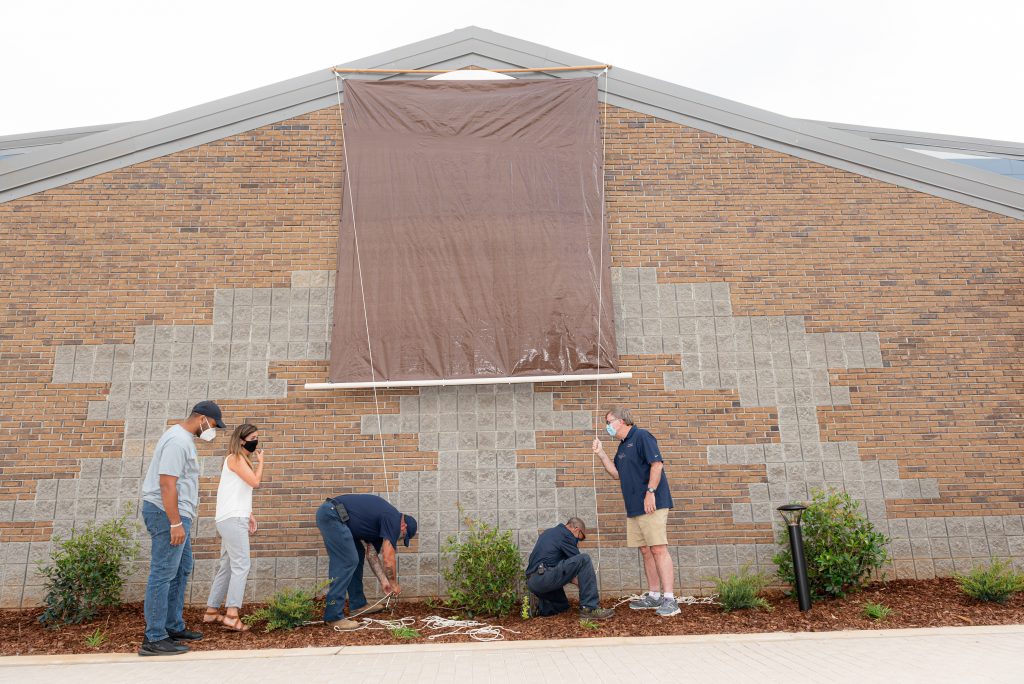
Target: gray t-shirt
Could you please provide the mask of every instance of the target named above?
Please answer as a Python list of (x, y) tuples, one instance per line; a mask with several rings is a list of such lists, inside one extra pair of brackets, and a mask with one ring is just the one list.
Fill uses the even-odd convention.
[(160, 475), (170, 475), (178, 478), (176, 483), (179, 515), (195, 520), (197, 511), (200, 468), (193, 435), (179, 425), (174, 425), (165, 432), (156, 445), (153, 458), (150, 464), (142, 485), (142, 499), (164, 510), (164, 506), (160, 491)]

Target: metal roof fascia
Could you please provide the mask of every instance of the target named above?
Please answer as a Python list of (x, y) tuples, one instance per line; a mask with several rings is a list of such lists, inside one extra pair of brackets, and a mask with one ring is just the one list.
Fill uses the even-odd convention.
[(0, 150), (6, 150), (14, 148), (29, 148), (37, 146), (45, 146), (61, 144), (65, 142), (126, 125), (133, 122), (121, 122), (112, 124), (59, 129), (0, 136)]
[(805, 120), (812, 123), (840, 131), (880, 141), (941, 149), (955, 149), (975, 151), (999, 156), (1024, 157), (1024, 143), (912, 131), (864, 126), (823, 121)]

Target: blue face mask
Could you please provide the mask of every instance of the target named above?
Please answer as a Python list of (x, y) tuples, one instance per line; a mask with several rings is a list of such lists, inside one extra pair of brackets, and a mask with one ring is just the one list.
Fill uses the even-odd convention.
[(613, 437), (616, 436), (616, 429), (610, 424), (606, 424), (606, 430), (609, 435)]

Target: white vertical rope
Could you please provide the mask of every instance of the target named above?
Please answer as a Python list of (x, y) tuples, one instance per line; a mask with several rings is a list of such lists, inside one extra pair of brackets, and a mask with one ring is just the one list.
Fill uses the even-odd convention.
[[(373, 362), (371, 340), (365, 296), (365, 290), (361, 262), (356, 217), (354, 209), (354, 197), (351, 186), (351, 176), (349, 172), (347, 148), (345, 137), (345, 124), (342, 112), (342, 104), (340, 88), (341, 77), (335, 72), (339, 120), (340, 122), (346, 187), (348, 194), (353, 227), (354, 244), (363, 310), (371, 375), (371, 381), (376, 383), (375, 370)], [(377, 420), (381, 459), (383, 467), (385, 488), (388, 499), (390, 500), (390, 491), (380, 408), (377, 388), (374, 383), (373, 393), (376, 416)]]
[[(601, 211), (601, 227), (599, 249), (597, 334), (598, 346), (598, 355), (597, 376), (595, 384), (595, 413), (599, 416), (594, 428), (595, 439), (599, 439), (599, 432), (601, 420), (600, 391), (600, 376), (603, 350), (602, 333), (603, 298), (603, 261), (606, 227), (605, 202), (605, 184), (607, 104), (608, 76), (609, 71), (606, 66), (603, 73), (605, 81), (604, 85), (601, 122), (602, 152), (600, 195)], [(596, 467), (597, 454), (592, 452), (592, 476), (595, 498), (595, 527), (598, 531), (597, 544), (597, 560), (595, 572), (600, 571), (602, 556), (602, 544), (600, 530), (600, 522)]]

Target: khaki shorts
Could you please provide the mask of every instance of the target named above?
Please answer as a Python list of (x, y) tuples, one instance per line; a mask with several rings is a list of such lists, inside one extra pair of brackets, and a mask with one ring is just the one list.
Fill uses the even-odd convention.
[(627, 537), (627, 545), (630, 549), (645, 546), (667, 545), (667, 519), (670, 508), (661, 508), (652, 513), (628, 518), (626, 527)]

